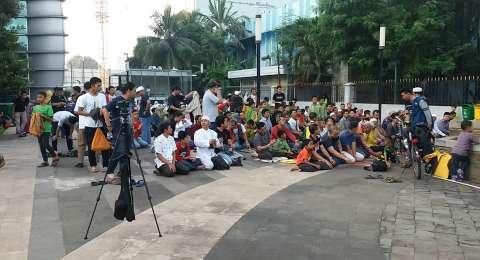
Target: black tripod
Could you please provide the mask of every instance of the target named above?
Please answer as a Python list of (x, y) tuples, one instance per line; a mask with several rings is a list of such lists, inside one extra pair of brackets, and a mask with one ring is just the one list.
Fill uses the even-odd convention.
[[(114, 144), (114, 151), (109, 163), (109, 168), (113, 166), (113, 171), (116, 167), (117, 162), (121, 163), (120, 172), (122, 176), (122, 181), (128, 181), (130, 197), (130, 202), (133, 208), (133, 186), (131, 180), (130, 156), (129, 148), (132, 144), (133, 130), (129, 121), (129, 113), (121, 113), (121, 129), (117, 135)], [(159, 237), (162, 237), (153, 205), (148, 187), (138, 154), (137, 148), (133, 145), (134, 149), (134, 153), (144, 184), (148, 199), (154, 218)], [(107, 170), (103, 179), (95, 204), (84, 239), (88, 239), (88, 234), (91, 227), (92, 223), (106, 180), (109, 171)], [(115, 163), (112, 166), (111, 163)]]

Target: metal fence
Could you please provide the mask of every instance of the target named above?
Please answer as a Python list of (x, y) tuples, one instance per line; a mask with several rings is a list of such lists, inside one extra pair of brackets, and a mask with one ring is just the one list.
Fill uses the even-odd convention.
[[(351, 96), (354, 103), (379, 103), (380, 98), (376, 88), (380, 87), (384, 88), (385, 96), (384, 104), (404, 104), (400, 97), (401, 90), (411, 90), (415, 87), (422, 87), (430, 105), (446, 106), (476, 103), (480, 103), (480, 76), (459, 76), (457, 77), (452, 77), (417, 79), (400, 79), (395, 82), (394, 80), (386, 80), (381, 83), (377, 80), (352, 81), (353, 85)], [(310, 101), (312, 96), (326, 96), (333, 102), (344, 102), (344, 88), (343, 84), (337, 81), (326, 82), (303, 84), (290, 84), (284, 87), (288, 101), (294, 98), (298, 101)], [(228, 86), (224, 88), (224, 93), (233, 93), (236, 89), (246, 93), (256, 86)], [(272, 86), (261, 86), (260, 98), (266, 97), (271, 98), (273, 91)]]

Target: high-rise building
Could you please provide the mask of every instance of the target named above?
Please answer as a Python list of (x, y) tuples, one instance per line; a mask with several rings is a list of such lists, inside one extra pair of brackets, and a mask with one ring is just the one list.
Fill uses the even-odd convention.
[(12, 20), (9, 26), (13, 26), (18, 29), (20, 48), (19, 52), (28, 55), (30, 74), (29, 72), (30, 90), (34, 93), (41, 89), (57, 87), (63, 86), (65, 66), (65, 37), (67, 36), (64, 31), (64, 21), (66, 18), (63, 14), (62, 4), (63, 0), (31, 0), (27, 1), (19, 1), (20, 9), (19, 16)]
[[(260, 49), (260, 53), (262, 58), (261, 64), (262, 86), (275, 86), (276, 84), (287, 85), (286, 70), (279, 64), (276, 57), (279, 52), (278, 40), (284, 26), (292, 23), (299, 18), (315, 17), (318, 4), (318, 0), (230, 0), (226, 2), (232, 5), (232, 10), (236, 12), (240, 16), (245, 16), (249, 19), (245, 22), (246, 38), (241, 41), (246, 49), (243, 51), (245, 55), (245, 60), (254, 59), (255, 53), (255, 41), (254, 37), (255, 29), (255, 15), (262, 14), (262, 40)], [(241, 70), (229, 71), (228, 77), (237, 81), (240, 86), (247, 86), (251, 87), (255, 85), (256, 70), (255, 65), (251, 68), (246, 68)], [(208, 6), (209, 0), (195, 0), (195, 10), (208, 15), (209, 13)]]

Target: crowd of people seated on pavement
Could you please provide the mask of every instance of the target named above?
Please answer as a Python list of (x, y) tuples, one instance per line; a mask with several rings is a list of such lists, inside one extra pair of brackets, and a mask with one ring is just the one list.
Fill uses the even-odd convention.
[[(233, 166), (241, 166), (243, 159), (249, 157), (266, 162), (283, 160), (295, 163), (294, 170), (308, 172), (331, 169), (343, 164), (364, 166), (373, 160), (395, 160), (390, 153), (393, 137), (401, 130), (400, 123), (408, 121), (409, 113), (402, 111), (389, 113), (381, 122), (378, 109), (372, 111), (354, 107), (351, 103), (337, 105), (324, 96), (313, 96), (306, 106), (300, 108), (294, 100), (288, 102), (281, 86), (277, 87), (271, 101), (266, 98), (258, 102), (255, 89), (244, 95), (239, 90), (224, 97), (220, 82), (211, 79), (202, 98), (196, 91), (183, 95), (180, 87), (173, 87), (164, 106), (149, 100), (147, 89), (129, 82), (118, 90), (110, 86), (107, 93), (103, 93), (101, 79), (93, 78), (84, 84), (84, 91), (77, 87), (69, 98), (65, 97), (62, 89), (55, 89), (54, 93), (40, 91), (28, 117), (37, 114), (41, 124), (41, 133), (37, 135), (43, 160), (39, 167), (49, 166), (48, 156), (53, 157), (51, 166), (58, 166), (61, 154), (57, 146), (57, 140), (65, 136), (68, 148), (66, 155), (77, 156), (78, 160), (75, 166), (80, 168), (84, 167), (85, 148), (88, 155), (89, 170), (93, 173), (101, 171), (113, 176), (115, 167), (109, 167), (112, 150), (94, 151), (92, 144), (96, 132), (101, 132), (115, 145), (114, 140), (120, 130), (122, 102), (127, 102), (132, 129), (131, 146), (139, 149), (148, 148), (154, 153), (155, 175), (172, 177), (178, 174), (184, 175), (197, 170), (223, 170)], [(440, 138), (449, 134), (449, 121), (455, 117), (455, 111), (450, 111), (434, 121), (431, 129), (433, 136)], [(464, 161), (465, 153), (458, 147), (456, 161)], [(28, 125), (24, 128), (18, 129), (17, 134), (22, 137), (29, 129)], [(75, 131), (77, 149), (75, 154), (71, 137)], [(97, 161), (101, 154), (103, 167), (97, 168)], [(27, 106), (24, 96), (20, 105)], [(471, 135), (464, 134), (471, 140)]]

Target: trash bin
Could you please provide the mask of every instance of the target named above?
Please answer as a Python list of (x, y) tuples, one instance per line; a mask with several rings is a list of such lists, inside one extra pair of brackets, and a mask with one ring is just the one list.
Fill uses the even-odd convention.
[(13, 103), (0, 103), (0, 114), (2, 114), (2, 113), (7, 116), (12, 117), (13, 117), (14, 111), (14, 107)]
[(480, 120), (480, 104), (476, 104), (474, 107), (474, 114), (475, 120)]
[(474, 112), (474, 106), (471, 104), (466, 104), (462, 106), (462, 114), (463, 120), (473, 120), (475, 119)]

